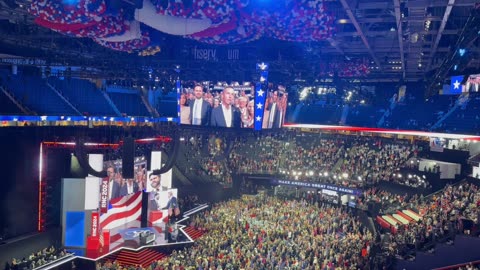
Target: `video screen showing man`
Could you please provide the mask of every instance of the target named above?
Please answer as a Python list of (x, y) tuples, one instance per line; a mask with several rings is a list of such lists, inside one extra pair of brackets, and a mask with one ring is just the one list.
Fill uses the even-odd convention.
[(286, 113), (288, 94), (283, 91), (276, 90), (269, 93), (269, 97), (267, 98), (265, 106), (264, 119), (262, 126), (262, 128), (266, 129), (275, 128), (281, 128), (284, 122), (284, 118)]
[(135, 179), (125, 179), (124, 182), (123, 186), (121, 186), (120, 192), (120, 196), (124, 196), (130, 194), (136, 193), (136, 192), (140, 191), (139, 186), (136, 181), (133, 180)]
[(168, 211), (168, 216), (171, 221), (180, 216), (180, 211), (177, 198), (178, 197), (174, 196), (173, 190), (169, 190), (168, 192), (167, 190), (168, 201), (165, 207), (161, 208)]
[(162, 176), (158, 171), (154, 171), (149, 173), (147, 184), (147, 192), (154, 192), (165, 191), (169, 189), (170, 188), (167, 184), (169, 183), (162, 183)]
[(122, 180), (117, 169), (113, 166), (108, 166), (107, 168), (108, 188), (109, 200), (122, 196), (121, 194)]
[[(150, 214), (149, 222), (156, 223), (161, 223), (165, 221), (165, 218), (167, 218), (171, 221), (176, 218), (180, 217), (180, 211), (177, 197), (178, 191), (177, 189), (169, 189), (165, 191), (153, 192), (149, 193), (149, 197), (148, 208), (150, 213), (154, 212), (154, 215)], [(161, 213), (161, 215), (158, 214)]]
[(206, 126), (210, 124), (211, 112), (212, 108), (210, 103), (204, 99), (204, 91), (202, 85), (195, 85), (193, 90), (194, 98), (190, 103), (190, 115), (189, 120), (191, 125), (199, 125)]
[(146, 181), (145, 169), (146, 167), (146, 161), (144, 157), (135, 157), (134, 170), (135, 178), (129, 179), (124, 179), (122, 173), (122, 160), (110, 160), (104, 162), (104, 169), (105, 167), (107, 172), (108, 186), (108, 198), (109, 200), (127, 195), (132, 194), (145, 189)]
[(143, 164), (139, 166), (136, 166), (135, 171), (135, 180), (137, 187), (138, 185), (139, 190), (146, 190), (147, 175), (146, 172), (145, 164)]
[(239, 110), (233, 106), (235, 101), (235, 92), (233, 88), (227, 85), (223, 90), (221, 94), (221, 103), (217, 108), (212, 109), (210, 125), (214, 127), (240, 128), (241, 118)]

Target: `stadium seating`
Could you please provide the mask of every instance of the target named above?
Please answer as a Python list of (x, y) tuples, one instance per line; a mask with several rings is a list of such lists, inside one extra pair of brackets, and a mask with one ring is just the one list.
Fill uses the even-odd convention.
[(141, 98), (138, 93), (128, 93), (112, 92), (107, 93), (111, 99), (117, 107), (119, 111), (123, 114), (130, 116), (150, 116), (150, 115)]
[(346, 125), (351, 126), (372, 127), (376, 126), (378, 121), (383, 113), (380, 107), (376, 107), (372, 105), (365, 105), (359, 104), (350, 108), (346, 123)]
[(340, 120), (343, 108), (343, 106), (339, 105), (312, 104), (311, 105), (303, 106), (299, 116), (297, 120), (298, 123), (315, 124), (335, 125), (339, 125)]
[(426, 100), (415, 98), (406, 98), (405, 101), (397, 105), (395, 109), (392, 110), (390, 115), (387, 119), (385, 127), (396, 129), (419, 130), (428, 130), (440, 119), (442, 115), (448, 112), (448, 111), (455, 102), (456, 96), (446, 96), (436, 95), (438, 96), (433, 96)]
[(11, 91), (17, 100), (37, 113), (44, 115), (78, 115), (78, 113), (71, 107), (46, 84), (46, 81), (38, 77), (32, 76), (8, 75), (4, 73), (0, 73), (2, 77), (3, 83), (7, 90)]
[[(0, 115), (22, 115), (24, 114), (20, 108), (2, 91), (0, 93)], [(1, 90), (8, 91), (8, 90), (1, 88), (0, 89)], [(10, 92), (9, 95), (13, 97), (13, 94), (12, 96)]]
[(445, 120), (440, 130), (447, 132), (456, 133), (476, 134), (480, 134), (480, 95), (471, 93), (469, 97), (469, 100), (466, 105), (459, 108)]
[(96, 88), (95, 84), (85, 80), (76, 79), (62, 80), (58, 78), (50, 77), (47, 81), (64, 95), (83, 114), (105, 116), (116, 116), (116, 114), (101, 92)]

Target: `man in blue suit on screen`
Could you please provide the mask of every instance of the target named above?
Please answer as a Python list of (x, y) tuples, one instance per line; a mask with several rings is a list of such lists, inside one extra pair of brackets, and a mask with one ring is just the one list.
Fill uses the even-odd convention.
[(109, 199), (112, 199), (117, 198), (121, 196), (121, 178), (119, 174), (118, 169), (116, 170), (113, 166), (109, 166), (107, 169), (107, 173), (109, 181), (109, 189), (108, 193), (109, 195)]
[(240, 113), (233, 105), (235, 96), (235, 92), (233, 88), (227, 85), (223, 90), (221, 94), (221, 105), (213, 109), (211, 115), (211, 126), (222, 127), (236, 127), (236, 128), (240, 127), (241, 118)]
[(174, 196), (172, 190), (170, 190), (166, 193), (168, 193), (168, 201), (166, 207), (162, 208), (168, 210), (168, 215), (171, 222), (174, 222), (176, 218), (180, 216), (180, 211), (177, 198)]
[(190, 124), (195, 125), (200, 125), (205, 126), (210, 123), (211, 105), (207, 101), (203, 99), (203, 85), (195, 85), (193, 92), (195, 98), (190, 102), (190, 113), (189, 117), (190, 121)]

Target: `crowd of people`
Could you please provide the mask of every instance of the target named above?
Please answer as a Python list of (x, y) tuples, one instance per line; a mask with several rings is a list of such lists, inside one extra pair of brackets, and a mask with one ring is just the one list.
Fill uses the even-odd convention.
[(407, 206), (411, 201), (415, 201), (419, 199), (419, 195), (414, 195), (412, 196), (408, 194), (396, 194), (383, 190), (379, 189), (375, 186), (364, 191), (361, 197), (358, 198), (357, 203), (358, 208), (364, 208), (365, 205), (370, 202), (377, 203), (381, 205), (381, 209), (388, 209), (392, 207), (403, 208)]
[(455, 233), (460, 232), (468, 235), (472, 233), (473, 224), (478, 224), (478, 214), (480, 210), (480, 195), (478, 186), (466, 182), (453, 186), (448, 186), (438, 193), (434, 194), (429, 198), (414, 201), (415, 208), (417, 209), (422, 217), (419, 221), (408, 225), (407, 227), (400, 227), (397, 233), (392, 237), (391, 248), (399, 255), (403, 256), (411, 250), (416, 250), (426, 248), (432, 248), (436, 241), (444, 239), (449, 237), (454, 238)]
[(255, 174), (264, 173), (282, 175), (291, 179), (329, 183), (352, 187), (358, 187), (375, 184), (383, 180), (416, 187), (427, 187), (429, 183), (417, 177), (404, 178), (399, 176), (400, 169), (406, 166), (408, 160), (418, 154), (420, 147), (407, 141), (395, 141), (388, 139), (381, 140), (368, 137), (344, 136), (338, 136), (334, 138), (314, 136), (299, 136), (293, 132), (285, 133), (270, 134), (249, 138), (236, 138), (229, 156), (229, 164), (232, 171), (238, 173)]
[(270, 197), (250, 196), (217, 204), (203, 215), (195, 217), (191, 224), (198, 229), (207, 231), (205, 235), (198, 239), (192, 247), (175, 251), (163, 261), (153, 263), (148, 269), (332, 269), (367, 269), (369, 264), (370, 250), (373, 243), (373, 236), (349, 210), (341, 207), (316, 201), (312, 204), (305, 200), (286, 200)]
[(405, 140), (383, 139), (361, 136), (346, 135), (342, 136), (332, 136), (325, 134), (321, 136), (293, 131), (264, 132), (259, 134), (243, 133), (225, 136), (206, 131), (199, 131), (193, 136), (185, 136), (183, 155), (187, 164), (184, 169), (188, 173), (204, 176), (224, 184), (231, 184), (233, 175), (240, 174), (268, 174), (299, 181), (311, 181), (355, 188), (373, 185), (381, 181), (387, 181), (417, 188), (429, 188), (429, 182), (418, 174), (413, 173), (402, 175), (402, 169), (409, 169), (414, 172), (409, 162), (417, 157), (419, 152), (422, 151), (424, 142), (413, 142)]
[(188, 133), (184, 136), (182, 147), (183, 151), (183, 155), (182, 159), (186, 161), (183, 164), (177, 163), (189, 176), (196, 177), (203, 177), (209, 181), (216, 181), (227, 186), (232, 183), (232, 177), (229, 169), (226, 164), (224, 155), (227, 146), (226, 143), (226, 138), (217, 134), (203, 134), (199, 133), (193, 134)]
[(51, 247), (43, 249), (37, 252), (31, 254), (21, 259), (13, 258), (10, 263), (7, 262), (4, 269), (7, 270), (13, 270), (34, 269), (45, 265), (50, 262), (55, 261), (63, 257), (70, 255), (66, 250), (62, 249), (58, 249), (52, 246)]

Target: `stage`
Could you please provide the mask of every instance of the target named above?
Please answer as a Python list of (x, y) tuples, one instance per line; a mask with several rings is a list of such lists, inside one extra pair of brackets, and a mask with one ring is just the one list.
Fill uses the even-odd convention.
[(126, 250), (138, 252), (146, 248), (159, 248), (163, 247), (167, 248), (185, 244), (191, 244), (195, 240), (185, 231), (186, 225), (182, 225), (190, 218), (188, 217), (209, 207), (206, 203), (198, 206), (191, 210), (184, 213), (183, 218), (173, 223), (169, 223), (161, 222), (156, 224), (152, 224), (148, 227), (141, 227), (140, 221), (132, 221), (109, 231), (109, 238), (106, 242), (103, 238), (103, 242), (109, 244), (101, 246), (97, 249), (79, 248), (78, 249), (72, 248), (66, 250), (74, 254), (78, 258), (94, 261), (98, 261), (122, 250)]

